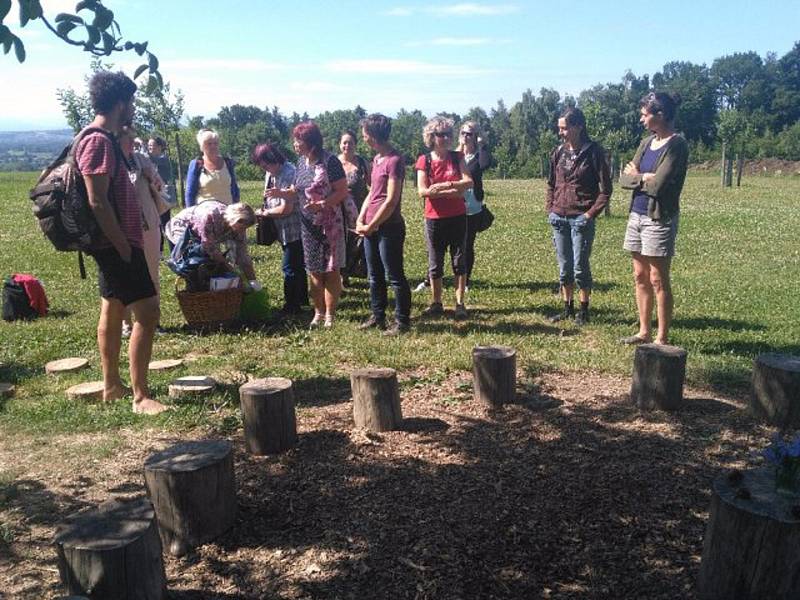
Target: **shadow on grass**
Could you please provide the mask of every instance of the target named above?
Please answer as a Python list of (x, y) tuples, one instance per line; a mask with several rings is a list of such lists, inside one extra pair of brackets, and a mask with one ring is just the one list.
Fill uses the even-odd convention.
[(501, 321), (501, 322), (481, 320), (478, 314), (474, 314), (468, 321), (458, 322), (448, 318), (426, 319), (417, 321), (413, 328), (420, 334), (429, 333), (452, 333), (459, 336), (465, 336), (477, 333), (488, 333), (526, 335), (549, 335), (561, 337), (572, 337), (580, 332), (576, 329), (563, 329), (554, 326), (536, 323), (524, 323), (513, 321)]
[(14, 362), (8, 363), (0, 363), (0, 382), (4, 382), (8, 383), (17, 384), (23, 380), (31, 378), (33, 376), (41, 374), (43, 371), (42, 367), (36, 368)]
[(293, 382), (294, 395), (297, 405), (303, 407), (323, 406), (348, 402), (351, 397), (350, 379), (345, 377), (320, 377), (304, 378)]
[(709, 329), (726, 329), (734, 332), (739, 331), (766, 331), (767, 327), (761, 323), (715, 317), (692, 317), (690, 318), (677, 318), (672, 321), (672, 327), (690, 329), (698, 329), (702, 330)]

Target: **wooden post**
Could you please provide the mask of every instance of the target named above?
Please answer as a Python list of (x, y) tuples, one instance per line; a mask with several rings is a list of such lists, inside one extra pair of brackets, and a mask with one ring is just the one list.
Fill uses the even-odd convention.
[(376, 432), (394, 430), (399, 428), (402, 422), (401, 405), (396, 373), (395, 369), (385, 368), (363, 368), (351, 372), (351, 388), (353, 400), (353, 413), (355, 425)]
[(166, 578), (161, 554), (162, 550), (152, 504), (145, 498), (123, 501), (112, 500), (93, 508), (69, 515), (56, 531), (55, 542), (61, 579), (68, 594), (85, 596), (92, 600), (117, 598), (124, 599), (159, 600), (166, 598)]
[(292, 381), (285, 378), (274, 377), (250, 381), (240, 386), (239, 392), (244, 424), (244, 433), (247, 450), (252, 454), (259, 455), (280, 453), (294, 446), (297, 442), (296, 420)]
[(506, 346), (478, 346), (473, 349), (472, 355), (473, 361), (473, 377), (474, 399), (494, 407), (499, 407), (514, 400), (516, 393), (516, 352), (513, 348)]
[(698, 583), (698, 596), (705, 600), (762, 600), (787, 600), (800, 598), (800, 522), (796, 513), (800, 497), (787, 497), (776, 493), (774, 471), (770, 469), (759, 469), (720, 476), (713, 482), (710, 514), (705, 536)]
[(721, 186), (725, 188), (726, 178), (726, 169), (727, 163), (726, 152), (727, 146), (725, 141), (723, 141), (722, 144), (721, 172)]
[(685, 377), (687, 354), (686, 350), (675, 346), (652, 344), (642, 344), (635, 349), (634, 364), (631, 392), (631, 400), (642, 410), (648, 411), (653, 409), (672, 410), (679, 409), (683, 402), (683, 388)]
[(751, 412), (758, 418), (783, 429), (800, 428), (800, 357), (774, 353), (766, 353), (758, 356), (754, 361), (750, 402)]
[(729, 156), (726, 161), (725, 170), (725, 187), (732, 187), (733, 165), (733, 157), (732, 153), (729, 153)]
[(154, 506), (163, 545), (174, 556), (182, 556), (191, 549), (215, 538), (226, 531), (234, 524), (236, 513), (236, 502), (232, 447), (230, 442), (222, 440), (208, 440), (179, 443), (149, 457), (144, 463), (144, 477), (149, 496)]

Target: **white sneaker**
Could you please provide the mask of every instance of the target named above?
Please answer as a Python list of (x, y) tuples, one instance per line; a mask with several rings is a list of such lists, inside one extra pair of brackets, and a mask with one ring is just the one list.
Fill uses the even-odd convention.
[(417, 293), (425, 291), (428, 286), (428, 281), (424, 280), (418, 284), (413, 290), (413, 292)]

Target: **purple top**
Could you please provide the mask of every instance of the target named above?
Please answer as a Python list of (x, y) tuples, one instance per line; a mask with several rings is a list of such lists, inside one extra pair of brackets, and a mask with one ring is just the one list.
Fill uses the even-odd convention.
[[(653, 150), (649, 144), (642, 156), (639, 167), (639, 172), (643, 174), (646, 173), (654, 173), (660, 157), (666, 149), (669, 144), (664, 144), (658, 150)], [(641, 215), (648, 215), (649, 196), (640, 189), (634, 193), (633, 204), (632, 202), (631, 211)]]
[[(405, 167), (403, 157), (393, 150), (390, 154), (380, 158), (376, 156), (373, 160), (370, 194), (367, 198), (368, 205), (365, 217), (366, 224), (370, 223), (387, 197), (389, 179), (395, 179), (401, 187), (401, 194), (405, 173)], [(398, 200), (393, 212), (389, 218), (384, 221), (386, 223), (402, 221), (401, 206), (401, 200)]]

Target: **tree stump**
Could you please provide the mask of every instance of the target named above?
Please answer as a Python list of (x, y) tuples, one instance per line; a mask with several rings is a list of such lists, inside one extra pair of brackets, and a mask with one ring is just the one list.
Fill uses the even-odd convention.
[(787, 600), (800, 598), (800, 553), (796, 552), (800, 545), (800, 515), (795, 516), (800, 507), (800, 496), (785, 496), (776, 492), (774, 469), (758, 469), (717, 477), (713, 483), (710, 514), (706, 531), (698, 583), (698, 596), (707, 600), (758, 600), (762, 599)]
[(96, 381), (92, 382), (86, 382), (74, 385), (66, 390), (66, 394), (69, 399), (99, 400), (103, 400), (104, 385), (104, 381)]
[(676, 346), (652, 344), (643, 344), (636, 347), (635, 353), (631, 392), (631, 400), (637, 405), (640, 410), (647, 411), (658, 409), (670, 411), (679, 409), (683, 403), (683, 387), (685, 379), (687, 351)]
[(364, 368), (355, 370), (351, 374), (351, 388), (353, 400), (353, 415), (356, 426), (375, 432), (395, 430), (400, 428), (402, 421), (401, 405), (396, 370), (389, 368)]
[(240, 386), (239, 390), (241, 407), (243, 415), (245, 440), (247, 449), (252, 454), (259, 455), (280, 453), (294, 446), (297, 442), (296, 417), (292, 383), (290, 379), (274, 377), (250, 381)]
[(152, 371), (160, 371), (169, 370), (177, 367), (183, 364), (183, 360), (179, 359), (164, 359), (162, 360), (151, 361), (148, 366), (148, 369)]
[(55, 542), (61, 579), (68, 594), (85, 596), (92, 600), (120, 599), (125, 600), (160, 600), (166, 597), (166, 578), (161, 554), (162, 550), (152, 504), (145, 498), (125, 501), (111, 500), (93, 508), (69, 515), (56, 531)]
[(495, 408), (514, 401), (516, 392), (516, 350), (507, 346), (476, 346), (472, 351), (473, 365), (473, 388), (474, 399)]
[(8, 383), (0, 383), (0, 398), (9, 398), (14, 396), (15, 392), (15, 385)]
[(213, 378), (205, 376), (187, 376), (173, 380), (168, 387), (168, 396), (171, 398), (179, 398), (188, 396), (203, 395), (209, 393), (215, 389), (216, 382)]
[(67, 358), (51, 361), (45, 364), (45, 370), (47, 374), (58, 374), (66, 372), (74, 372), (82, 369), (88, 366), (88, 359), (74, 357), (72, 358)]
[(164, 548), (173, 556), (182, 556), (191, 549), (217, 537), (229, 529), (234, 524), (236, 513), (236, 499), (232, 447), (230, 442), (222, 440), (181, 442), (149, 457), (144, 463), (145, 484), (154, 507)]
[(800, 357), (774, 353), (760, 354), (754, 361), (750, 406), (752, 413), (757, 417), (771, 424), (786, 429), (800, 428)]

